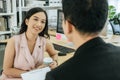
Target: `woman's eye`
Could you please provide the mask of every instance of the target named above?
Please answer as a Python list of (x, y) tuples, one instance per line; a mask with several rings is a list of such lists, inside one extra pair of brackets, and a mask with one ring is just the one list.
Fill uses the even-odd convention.
[(36, 21), (38, 21), (38, 19), (33, 19)]
[(43, 23), (47, 23), (45, 21), (41, 21)]

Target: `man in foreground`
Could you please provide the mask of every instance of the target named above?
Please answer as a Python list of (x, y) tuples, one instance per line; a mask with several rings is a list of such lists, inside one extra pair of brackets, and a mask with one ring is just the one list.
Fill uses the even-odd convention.
[(46, 78), (45, 80), (120, 80), (120, 48), (108, 43), (105, 43), (99, 36), (100, 33), (103, 28), (105, 23), (107, 19), (108, 13), (108, 4), (107, 0), (62, 0), (62, 4), (64, 17), (63, 26), (64, 32), (68, 39), (73, 42), (76, 48), (76, 51), (73, 57), (72, 57), (68, 60), (56, 68), (51, 71), (47, 73)]

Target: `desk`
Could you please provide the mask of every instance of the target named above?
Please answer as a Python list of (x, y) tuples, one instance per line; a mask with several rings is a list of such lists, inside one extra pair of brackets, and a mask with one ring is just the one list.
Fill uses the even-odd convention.
[[(69, 53), (71, 54), (67, 54), (66, 56), (58, 56), (58, 65), (62, 64), (64, 62), (73, 56), (73, 53)], [(49, 57), (48, 53), (46, 51), (44, 56), (46, 57)]]
[[(112, 43), (113, 45), (120, 46), (120, 36), (118, 35), (114, 35), (110, 36), (99, 36), (102, 37), (104, 41), (108, 43)], [(58, 59), (58, 63), (59, 65), (68, 59), (73, 56), (74, 53), (70, 53), (65, 56), (59, 56)], [(62, 40), (57, 40), (55, 36), (51, 36), (50, 39), (52, 43), (54, 43), (62, 45), (66, 44), (68, 42), (65, 40), (66, 41)], [(71, 47), (71, 48), (75, 48), (73, 47), (75, 46)], [(66, 46), (69, 47), (71, 46)]]
[[(120, 35), (115, 35), (101, 36), (100, 34), (101, 39), (102, 37), (104, 41), (110, 43), (114, 44), (112, 45), (120, 46)], [(64, 41), (62, 40), (56, 40), (55, 35), (56, 37), (56, 30), (52, 29), (54, 30), (51, 29), (48, 31), (51, 36), (52, 34), (51, 39), (51, 40), (53, 43), (57, 43), (58, 45), (58, 43), (62, 45), (66, 44), (67, 43), (65, 39)], [(68, 47), (69, 47), (69, 46), (68, 45)], [(72, 46), (72, 48), (73, 48), (73, 47)]]
[[(101, 36), (103, 39), (104, 40), (107, 42), (109, 42), (115, 45), (120, 46), (120, 36), (116, 35), (112, 35), (114, 36), (106, 36), (108, 37), (104, 36)], [(58, 59), (58, 63), (59, 65), (68, 59), (73, 56), (74, 52), (70, 53), (65, 56), (59, 56)], [(65, 40), (66, 41), (62, 40), (57, 40), (55, 36), (50, 36), (50, 39), (52, 43), (54, 43), (62, 45), (66, 44), (68, 42)], [(48, 55), (49, 54), (45, 53), (45, 57), (48, 57)], [(7, 40), (3, 41), (0, 41), (1, 42), (7, 42)], [(70, 47), (70, 46), (65, 45), (68, 47)], [(75, 46), (71, 47), (72, 48), (75, 48), (73, 47)], [(54, 33), (54, 35), (55, 35), (55, 34)]]
[[(74, 46), (70, 46), (64, 45), (68, 42), (65, 40), (57, 40), (55, 36), (50, 36), (50, 41), (53, 43), (66, 46), (67, 47), (74, 48)], [(74, 52), (70, 53), (69, 53), (65, 56), (58, 56), (58, 65), (62, 64), (64, 62), (73, 56)], [(48, 53), (46, 51), (45, 56), (46, 57), (48, 57)]]
[(102, 37), (104, 41), (108, 43), (112, 43), (113, 45), (120, 46), (120, 35), (112, 35), (108, 36), (99, 36)]

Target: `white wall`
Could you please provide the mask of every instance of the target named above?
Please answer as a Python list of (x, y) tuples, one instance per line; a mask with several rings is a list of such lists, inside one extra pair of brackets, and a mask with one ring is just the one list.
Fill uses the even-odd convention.
[(116, 11), (117, 13), (120, 12), (120, 0), (108, 0), (109, 5), (114, 5), (116, 7)]

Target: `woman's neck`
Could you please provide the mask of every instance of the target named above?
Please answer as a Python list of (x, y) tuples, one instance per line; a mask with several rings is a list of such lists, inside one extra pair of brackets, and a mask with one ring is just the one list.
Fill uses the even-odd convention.
[(26, 32), (25, 34), (28, 41), (36, 41), (38, 35), (34, 35), (30, 33)]

